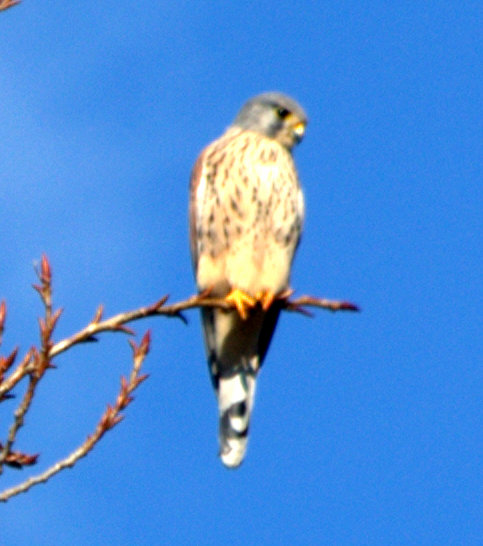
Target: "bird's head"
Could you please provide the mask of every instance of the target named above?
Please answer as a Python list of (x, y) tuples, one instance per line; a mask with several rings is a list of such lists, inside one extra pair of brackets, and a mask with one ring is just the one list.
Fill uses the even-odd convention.
[(243, 129), (253, 131), (274, 139), (289, 150), (302, 139), (308, 121), (304, 110), (295, 100), (279, 92), (268, 92), (253, 97), (244, 104), (232, 124)]

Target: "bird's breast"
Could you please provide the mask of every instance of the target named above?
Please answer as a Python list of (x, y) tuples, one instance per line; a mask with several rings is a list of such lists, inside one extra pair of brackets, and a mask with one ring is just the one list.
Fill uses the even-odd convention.
[(291, 262), (300, 234), (303, 217), (303, 201), (294, 164), (290, 153), (276, 143), (266, 139), (258, 139), (258, 146), (249, 145), (245, 140), (238, 144), (239, 152), (229, 146), (208, 155), (197, 197), (198, 208), (197, 235), (199, 258), (197, 277), (200, 288), (219, 285), (221, 293), (235, 286), (252, 294), (262, 290), (280, 291), (287, 287)]

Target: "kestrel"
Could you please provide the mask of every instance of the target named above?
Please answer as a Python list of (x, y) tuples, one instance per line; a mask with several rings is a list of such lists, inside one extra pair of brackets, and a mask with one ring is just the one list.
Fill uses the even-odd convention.
[(287, 293), (292, 260), (300, 238), (304, 216), (304, 200), (292, 154), (293, 147), (302, 139), (307, 121), (306, 114), (300, 105), (289, 97), (276, 91), (256, 96), (245, 103), (225, 133), (202, 151), (193, 168), (190, 187), (190, 239), (192, 259), (198, 291), (210, 290), (210, 296), (224, 298), (234, 309), (202, 308), (201, 314), (210, 375), (218, 399), (220, 458), (227, 467), (239, 467), (245, 454), (257, 375), (268, 349), (281, 309), (281, 298)]

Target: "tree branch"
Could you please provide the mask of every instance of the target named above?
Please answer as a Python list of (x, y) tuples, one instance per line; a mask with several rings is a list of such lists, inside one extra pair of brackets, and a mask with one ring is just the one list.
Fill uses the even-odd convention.
[[(81, 343), (96, 341), (96, 336), (105, 332), (121, 332), (134, 336), (134, 332), (127, 324), (141, 319), (160, 315), (179, 318), (186, 322), (183, 312), (194, 308), (215, 307), (229, 311), (235, 307), (223, 298), (211, 297), (209, 290), (172, 304), (167, 304), (168, 296), (164, 296), (153, 304), (118, 314), (103, 320), (103, 307), (99, 306), (89, 324), (69, 337), (55, 343), (53, 339), (54, 331), (63, 309), (54, 310), (52, 303), (52, 273), (47, 257), (43, 255), (39, 267), (35, 270), (40, 283), (33, 287), (39, 293), (44, 309), (43, 317), (39, 319), (40, 347), (31, 347), (12, 371), (18, 355), (18, 349), (14, 349), (7, 357), (0, 357), (0, 402), (13, 397), (11, 391), (19, 382), (28, 376), (28, 384), (25, 392), (15, 411), (5, 442), (0, 443), (0, 475), (4, 466), (20, 467), (36, 464), (37, 455), (30, 455), (13, 449), (18, 432), (24, 424), (25, 417), (30, 409), (38, 386), (48, 369), (56, 367), (51, 363), (55, 357)], [(121, 378), (121, 387), (115, 404), (107, 407), (94, 432), (75, 450), (65, 458), (57, 462), (42, 473), (0, 493), (0, 501), (5, 501), (39, 483), (45, 482), (51, 477), (67, 467), (71, 467), (81, 458), (87, 455), (100, 440), (104, 434), (120, 422), (123, 417), (122, 412), (133, 399), (131, 394), (147, 376), (140, 374), (141, 366), (149, 350), (150, 336), (148, 331), (144, 336), (139, 346), (129, 339), (133, 352), (133, 364), (129, 379)], [(276, 296), (272, 304), (284, 311), (296, 312), (311, 316), (306, 307), (320, 308), (332, 311), (359, 311), (358, 307), (350, 302), (305, 296), (291, 299), (292, 291), (288, 290)], [(5, 303), (0, 302), (0, 344), (5, 327), (7, 310)]]
[(20, 0), (0, 0), (0, 11), (3, 11), (8, 9), (20, 3)]
[(50, 350), (53, 344), (51, 337), (56, 323), (60, 315), (60, 310), (54, 314), (52, 312), (52, 289), (51, 285), (52, 279), (51, 269), (47, 257), (43, 255), (41, 261), (40, 269), (36, 271), (41, 285), (33, 285), (40, 295), (45, 309), (45, 314), (44, 318), (39, 320), (41, 339), (41, 348), (40, 352), (34, 348), (30, 351), (33, 361), (33, 368), (29, 375), (29, 384), (21, 402), (14, 413), (14, 420), (9, 430), (7, 440), (0, 453), (0, 475), (3, 471), (3, 463), (9, 459), (9, 455), (19, 429), (24, 425), (24, 418), (31, 406), (35, 393), (36, 388), (48, 368), (51, 367), (50, 360)]
[[(57, 462), (39, 475), (29, 478), (23, 482), (0, 493), (0, 501), (5, 502), (14, 496), (27, 491), (37, 484), (46, 482), (53, 476), (66, 468), (73, 467), (78, 460), (86, 456), (109, 430), (115, 427), (123, 418), (121, 411), (127, 407), (133, 400), (132, 394), (148, 376), (146, 374), (140, 375), (141, 367), (146, 356), (149, 351), (150, 339), (150, 333), (147, 331), (138, 347), (131, 339), (130, 343), (133, 351), (133, 364), (128, 381), (122, 375), (120, 390), (114, 405), (108, 405), (95, 430), (79, 447), (63, 459)], [(31, 456), (27, 463), (32, 465), (32, 458), (38, 456)]]
[[(215, 307), (227, 310), (234, 309), (233, 305), (222, 298), (209, 297), (205, 292), (166, 306), (169, 295), (164, 296), (153, 304), (130, 311), (121, 313), (101, 322), (102, 314), (102, 306), (97, 309), (94, 319), (83, 329), (68, 338), (56, 343), (52, 348), (49, 354), (50, 359), (76, 344), (95, 340), (94, 336), (100, 333), (108, 331), (116, 332), (121, 331), (133, 335), (133, 330), (128, 329), (124, 325), (131, 322), (148, 317), (160, 315), (179, 318), (187, 322), (181, 311), (204, 307)], [(303, 307), (316, 307), (333, 311), (359, 311), (359, 307), (350, 302), (305, 296), (292, 300), (282, 297), (280, 301), (283, 310), (308, 314)]]

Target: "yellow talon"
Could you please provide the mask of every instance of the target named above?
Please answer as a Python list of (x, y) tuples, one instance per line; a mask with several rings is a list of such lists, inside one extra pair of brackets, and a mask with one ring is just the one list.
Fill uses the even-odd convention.
[(241, 318), (245, 321), (248, 317), (248, 308), (254, 307), (257, 301), (249, 295), (242, 291), (238, 289), (234, 289), (225, 297), (225, 301), (235, 306)]
[(275, 298), (275, 294), (273, 292), (266, 290), (268, 291), (261, 291), (256, 294), (256, 298), (261, 304), (263, 310), (266, 311), (269, 309), (273, 302)]

